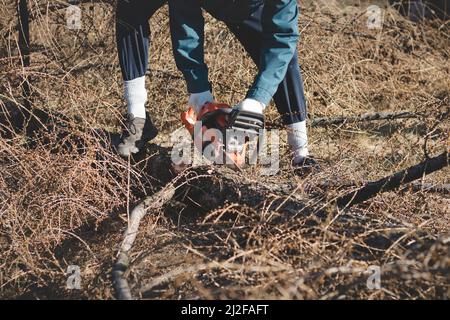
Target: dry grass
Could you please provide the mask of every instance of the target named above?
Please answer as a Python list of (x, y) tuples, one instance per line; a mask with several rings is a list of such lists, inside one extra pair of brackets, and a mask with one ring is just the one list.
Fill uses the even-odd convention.
[[(432, 156), (448, 148), (450, 122), (437, 116), (449, 110), (450, 91), (449, 24), (436, 20), (415, 25), (391, 9), (385, 10), (383, 30), (367, 30), (364, 5), (343, 7), (339, 2), (327, 1), (328, 7), (302, 3), (300, 55), (309, 106), (310, 117), (359, 114), (368, 112), (408, 110), (422, 114), (418, 119), (352, 124), (310, 130), (312, 152), (323, 160), (324, 170), (317, 175), (296, 176), (288, 164), (285, 152), (280, 174), (263, 182), (254, 179), (252, 170), (244, 171), (237, 185), (259, 183), (273, 187), (275, 193), (256, 206), (230, 201), (202, 209), (188, 199), (179, 198), (161, 211), (152, 213), (144, 220), (132, 257), (136, 259), (129, 276), (135, 294), (149, 282), (159, 284), (141, 296), (149, 298), (320, 298), (325, 299), (348, 298), (449, 298), (449, 246), (449, 196), (408, 190), (383, 194), (346, 212), (328, 211), (319, 220), (312, 211), (289, 212), (270, 203), (278, 197), (276, 187), (290, 182), (300, 185), (292, 199), (307, 206), (314, 202), (326, 203), (345, 191), (338, 188), (320, 189), (316, 186), (325, 180), (341, 181), (377, 179), (423, 160), (425, 151)], [(1, 0), (0, 43), (0, 245), (0, 296), (6, 298), (112, 298), (111, 268), (127, 219), (127, 208), (145, 195), (161, 188), (166, 183), (152, 162), (159, 149), (152, 146), (146, 160), (133, 166), (116, 156), (109, 146), (120, 129), (120, 116), (124, 111), (120, 74), (115, 51), (112, 6), (107, 3), (83, 4), (83, 29), (72, 32), (65, 27), (64, 10), (49, 10), (45, 0), (30, 0), (32, 45), (31, 68), (21, 69), (16, 41), (14, 7), (9, 1)], [(166, 145), (171, 132), (180, 126), (178, 116), (186, 101), (185, 85), (172, 59), (166, 11), (162, 10), (151, 20), (153, 37), (148, 84), (149, 110), (160, 133), (155, 142)], [(207, 56), (216, 97), (232, 104), (242, 98), (255, 73), (255, 67), (223, 24), (209, 18), (207, 26)], [(28, 76), (32, 90), (32, 106), (39, 111), (29, 130), (20, 129), (20, 76)], [(381, 290), (367, 290), (364, 271), (371, 265), (380, 265), (383, 269)], [(74, 263), (82, 269), (82, 290), (67, 290), (65, 269)], [(449, 183), (449, 168), (423, 178), (427, 183)], [(272, 105), (268, 112), (270, 123), (277, 127), (279, 116)], [(164, 274), (172, 281), (157, 283)], [(212, 176), (205, 184), (215, 184)]]

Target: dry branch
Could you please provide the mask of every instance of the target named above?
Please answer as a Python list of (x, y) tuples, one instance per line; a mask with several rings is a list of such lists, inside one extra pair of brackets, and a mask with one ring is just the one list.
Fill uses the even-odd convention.
[(340, 207), (348, 207), (365, 201), (375, 196), (379, 193), (394, 190), (402, 185), (413, 181), (419, 179), (424, 176), (448, 166), (449, 162), (448, 156), (448, 152), (445, 152), (438, 156), (427, 160), (421, 163), (374, 182), (370, 182), (366, 184), (361, 188), (359, 190), (353, 191), (337, 199), (337, 205)]
[(113, 268), (113, 281), (115, 286), (117, 298), (121, 300), (132, 300), (132, 294), (128, 282), (124, 275), (130, 264), (129, 256), (129, 252), (136, 238), (141, 220), (149, 211), (159, 209), (172, 199), (175, 193), (175, 189), (172, 184), (168, 184), (166, 187), (153, 195), (147, 197), (136, 206), (132, 211), (127, 229), (124, 234), (124, 239), (120, 247), (118, 258)]

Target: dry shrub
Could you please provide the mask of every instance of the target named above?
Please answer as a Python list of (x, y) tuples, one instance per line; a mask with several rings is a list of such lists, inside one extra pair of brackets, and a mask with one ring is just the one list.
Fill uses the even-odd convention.
[[(120, 75), (115, 52), (112, 1), (83, 3), (83, 29), (76, 31), (66, 30), (64, 5), (44, 0), (31, 0), (31, 67), (24, 69), (20, 66), (13, 1), (2, 0), (0, 28), (0, 134), (0, 296), (5, 297), (32, 297), (113, 298), (109, 273), (126, 219), (127, 208), (142, 196), (151, 193), (161, 186), (151, 165), (153, 153), (143, 162), (132, 166), (116, 156), (109, 146), (116, 137), (124, 107)], [(404, 190), (383, 194), (347, 212), (328, 211), (325, 219), (313, 220), (314, 213), (293, 215), (269, 206), (271, 199), (253, 208), (238, 203), (227, 203), (204, 212), (184, 198), (144, 220), (133, 256), (137, 260), (129, 275), (135, 290), (167, 273), (174, 272), (174, 280), (143, 296), (156, 298), (448, 298), (449, 244), (448, 240), (449, 196)], [(324, 163), (322, 173), (296, 178), (287, 162), (288, 156), (284, 143), (282, 170), (271, 182), (275, 186), (294, 182), (303, 186), (297, 191), (300, 201), (325, 202), (344, 192), (346, 188), (317, 188), (324, 181), (362, 181), (381, 177), (423, 160), (425, 151), (432, 156), (446, 148), (450, 126), (447, 118), (438, 118), (449, 106), (449, 23), (438, 20), (414, 24), (387, 7), (382, 30), (370, 30), (366, 28), (365, 2), (345, 6), (339, 1), (325, 1), (321, 7), (315, 1), (302, 3), (300, 57), (304, 77), (310, 117), (360, 114), (367, 112), (408, 110), (422, 114), (418, 119), (351, 124), (310, 129), (311, 149)], [(187, 99), (185, 85), (171, 55), (167, 10), (163, 9), (152, 18), (152, 44), (148, 78), (149, 110), (160, 133), (155, 142), (166, 145), (170, 133), (180, 126), (179, 115)], [(206, 30), (208, 63), (216, 97), (222, 101), (232, 104), (242, 99), (257, 69), (224, 25), (208, 16)], [(28, 77), (31, 85), (32, 105), (39, 116), (28, 131), (20, 127), (21, 77)], [(81, 265), (83, 272), (83, 291), (65, 290), (65, 270), (71, 264)], [(383, 290), (367, 291), (365, 272), (370, 265), (381, 265), (383, 270)], [(449, 169), (424, 177), (423, 182), (448, 183)], [(270, 126), (279, 127), (279, 116), (272, 105), (267, 112)], [(251, 170), (242, 172), (242, 180), (254, 178)], [(229, 213), (228, 219), (217, 219), (225, 210)], [(179, 215), (198, 217), (183, 222)], [(179, 267), (190, 272), (176, 274)]]

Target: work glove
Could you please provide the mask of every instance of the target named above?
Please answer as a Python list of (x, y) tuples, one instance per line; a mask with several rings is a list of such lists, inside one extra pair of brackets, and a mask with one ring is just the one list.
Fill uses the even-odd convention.
[(262, 103), (256, 100), (250, 98), (246, 98), (241, 102), (234, 107), (234, 109), (237, 109), (241, 111), (244, 111), (257, 114), (263, 114), (263, 112), (266, 106)]
[(239, 132), (244, 133), (244, 132), (258, 134), (260, 133), (260, 129), (264, 129), (264, 118), (263, 113), (265, 106), (264, 104), (254, 99), (246, 98), (234, 107), (229, 118), (229, 126), (235, 130), (236, 135), (227, 136), (227, 149), (231, 151), (241, 152), (244, 148), (245, 140), (238, 136)]
[(206, 92), (196, 93), (192, 93), (189, 98), (188, 102), (188, 106), (192, 107), (197, 115), (200, 113), (202, 107), (207, 103), (209, 103), (214, 101), (214, 99), (211, 92), (209, 91), (204, 91)]

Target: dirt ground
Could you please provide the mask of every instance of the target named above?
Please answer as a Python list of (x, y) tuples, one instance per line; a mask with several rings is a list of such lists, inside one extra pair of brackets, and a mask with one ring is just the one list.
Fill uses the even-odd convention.
[[(384, 193), (345, 210), (334, 206), (335, 199), (367, 181), (377, 180), (449, 150), (450, 70), (450, 33), (448, 21), (432, 20), (414, 23), (380, 1), (383, 22), (381, 29), (368, 29), (367, 1), (301, 1), (299, 54), (308, 102), (309, 123), (320, 117), (355, 116), (366, 113), (407, 111), (415, 114), (412, 118), (344, 123), (328, 126), (312, 126), (309, 130), (311, 152), (320, 160), (321, 172), (300, 173), (291, 167), (283, 130), (281, 130), (281, 166), (278, 175), (259, 178), (256, 167), (237, 172), (225, 167), (193, 169), (184, 173), (187, 181), (170, 202), (144, 216), (131, 254), (131, 267), (125, 272), (135, 299), (254, 299), (448, 299), (450, 295), (450, 194), (410, 187)], [(65, 5), (44, 0), (29, 0), (31, 23), (31, 65), (23, 69), (17, 45), (16, 19), (13, 1), (0, 0), (0, 266), (0, 297), (36, 299), (115, 299), (111, 273), (128, 222), (131, 208), (143, 198), (164, 188), (174, 176), (167, 163), (155, 161), (168, 155), (171, 133), (182, 126), (178, 117), (187, 102), (186, 86), (172, 59), (166, 7), (151, 18), (152, 37), (150, 67), (147, 77), (148, 109), (159, 132), (140, 161), (131, 163), (117, 156), (111, 146), (117, 141), (125, 108), (114, 37), (113, 1), (82, 3), (82, 29), (68, 30), (65, 18)], [(207, 16), (206, 55), (216, 98), (233, 105), (243, 98), (257, 69), (224, 25)], [(24, 77), (30, 82), (33, 117), (24, 126), (21, 82)], [(419, 182), (442, 186), (450, 183), (448, 167), (421, 178)], [(81, 289), (68, 288), (68, 266), (80, 267)], [(367, 286), (370, 267), (381, 268), (381, 287), (372, 289)], [(280, 128), (280, 117), (272, 104), (266, 112), (269, 128)]]

